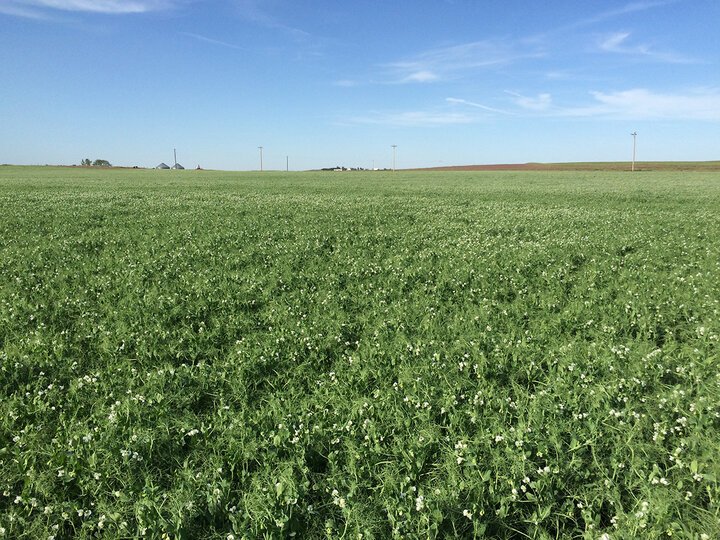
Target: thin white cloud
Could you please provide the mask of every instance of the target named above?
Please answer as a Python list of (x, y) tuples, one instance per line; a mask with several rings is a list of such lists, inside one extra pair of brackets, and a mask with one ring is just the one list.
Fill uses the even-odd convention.
[[(450, 106), (436, 107), (432, 109), (398, 112), (373, 112), (363, 116), (351, 118), (349, 122), (353, 124), (375, 124), (399, 127), (433, 127), (483, 122), (489, 115), (468, 111), (468, 108), (477, 109), (495, 114), (514, 115), (515, 113), (483, 105), (475, 102), (462, 99), (449, 97), (444, 100)], [(458, 106), (463, 107), (464, 110), (458, 109)]]
[(630, 34), (626, 32), (624, 33), (616, 33), (607, 37), (599, 43), (599, 46), (602, 50), (610, 52), (615, 52), (626, 51), (627, 49), (623, 48), (623, 43), (626, 41)]
[[(378, 76), (370, 79), (375, 83), (404, 84), (434, 83), (459, 78), (478, 71), (496, 66), (502, 66), (523, 60), (549, 57), (548, 50), (560, 35), (572, 34), (571, 30), (593, 25), (610, 19), (633, 13), (649, 10), (673, 3), (679, 0), (651, 0), (630, 2), (617, 8), (598, 13), (592, 16), (524, 38), (512, 37), (483, 40), (427, 50), (394, 62), (380, 65), (384, 71)], [(654, 60), (690, 64), (693, 60), (674, 53), (657, 51), (644, 44), (621, 52), (641, 54)], [(612, 35), (603, 40), (601, 44), (611, 48), (618, 47), (624, 38), (620, 35)], [(568, 78), (568, 75), (557, 71), (549, 73), (547, 78)], [(257, 0), (241, 0), (254, 5)]]
[(446, 101), (450, 103), (465, 105), (472, 107), (481, 109), (490, 112), (505, 114), (514, 114), (514, 113), (507, 111), (491, 107), (470, 101), (464, 99), (452, 98), (446, 98)]
[(550, 94), (546, 93), (542, 93), (535, 97), (528, 97), (515, 92), (506, 91), (506, 93), (513, 96), (516, 104), (522, 108), (534, 111), (544, 111), (549, 109), (552, 105), (552, 99)]
[(219, 40), (207, 37), (202, 35), (186, 32), (180, 32), (180, 34), (185, 35), (204, 42), (228, 48), (239, 50), (247, 50), (242, 47), (229, 43)]
[(568, 80), (573, 77), (566, 71), (559, 70), (557, 71), (550, 71), (545, 73), (545, 78), (551, 80)]
[(396, 113), (377, 113), (362, 117), (356, 117), (351, 119), (351, 123), (362, 124), (375, 124), (406, 127), (426, 127), (441, 126), (455, 124), (464, 124), (472, 122), (473, 118), (465, 114), (453, 112), (411, 111)]
[[(517, 110), (503, 110), (490, 107), (472, 101), (456, 98), (445, 98), (446, 103), (479, 109), (490, 112), (520, 117), (563, 118), (595, 118), (600, 119), (615, 118), (627, 120), (687, 120), (720, 121), (720, 89), (699, 89), (680, 94), (659, 93), (646, 89), (633, 89), (624, 91), (610, 92), (593, 91), (589, 93), (591, 100), (586, 104), (572, 107), (555, 104), (550, 94), (542, 93), (533, 98), (513, 92), (505, 92), (513, 97)], [(456, 110), (414, 111), (395, 113), (375, 113), (362, 117), (350, 119), (352, 123), (377, 124), (396, 126), (422, 127), (458, 124), (478, 123), (487, 119), (487, 115), (473, 114), (460, 112)]]
[(671, 52), (658, 51), (653, 49), (648, 44), (631, 44), (629, 39), (631, 35), (629, 32), (617, 32), (606, 36), (601, 39), (598, 44), (600, 50), (611, 53), (642, 57), (653, 60), (670, 63), (698, 63), (696, 60)]
[[(121, 0), (5, 0), (0, 5), (0, 9), (7, 13), (30, 17), (37, 16), (38, 10), (47, 9), (67, 11), (80, 11), (111, 14), (123, 14), (142, 13), (166, 9), (173, 5), (169, 0), (133, 0), (129, 1)], [(14, 9), (15, 13), (10, 12)]]
[(446, 47), (438, 48), (425, 51), (404, 60), (384, 65), (387, 72), (386, 81), (398, 83), (426, 83), (461, 76), (470, 71), (493, 66), (506, 64), (523, 59), (539, 57), (543, 55), (537, 44), (533, 45), (518, 40), (514, 42), (503, 40), (485, 40)]
[(553, 70), (542, 73), (542, 77), (550, 81), (578, 81), (587, 82), (590, 80), (597, 80), (599, 76), (589, 76), (586, 74), (580, 74), (583, 72), (579, 69), (575, 70), (571, 69), (561, 69), (559, 70)]
[(412, 73), (403, 79), (403, 82), (429, 82), (439, 79), (438, 75), (430, 71), (426, 70), (423, 70)]
[(632, 13), (643, 11), (674, 3), (678, 0), (661, 0), (659, 1), (643, 1), (631, 2), (618, 8), (602, 12), (584, 19), (578, 20), (568, 25), (562, 27), (557, 30), (567, 30), (592, 25), (610, 19)]
[(250, 22), (269, 29), (279, 30), (298, 39), (305, 39), (311, 36), (309, 33), (303, 30), (283, 23), (276, 17), (269, 14), (267, 7), (271, 2), (264, 2), (257, 0), (235, 0), (240, 16)]
[[(700, 89), (681, 94), (658, 93), (647, 89), (632, 89), (618, 92), (589, 92), (592, 99), (588, 104), (571, 107), (554, 104), (551, 94), (542, 93), (533, 98), (513, 92), (505, 92), (513, 97), (513, 101), (518, 108), (514, 111), (506, 111), (459, 98), (445, 98), (446, 103), (471, 107), (490, 112), (518, 116), (552, 118), (602, 118), (678, 120), (720, 121), (720, 89)], [(377, 124), (407, 127), (425, 127), (482, 122), (487, 116), (466, 113), (450, 110), (396, 112), (394, 113), (376, 113), (350, 119), (351, 124)]]
[(27, 18), (41, 20), (47, 19), (46, 15), (40, 11), (35, 9), (30, 9), (14, 2), (0, 0), (0, 14), (8, 15)]
[(720, 91), (713, 89), (706, 89), (689, 92), (685, 94), (668, 94), (658, 93), (645, 89), (633, 89), (629, 90), (607, 93), (597, 91), (591, 92), (595, 102), (589, 106), (564, 109), (558, 112), (564, 116), (606, 116), (641, 119), (658, 119), (699, 120), (716, 121), (720, 120)]

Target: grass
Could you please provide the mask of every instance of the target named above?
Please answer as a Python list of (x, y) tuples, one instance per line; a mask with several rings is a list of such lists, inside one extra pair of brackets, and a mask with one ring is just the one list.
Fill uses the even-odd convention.
[(720, 331), (720, 177), (709, 173), (562, 172), (287, 174), (3, 167), (0, 180), (0, 534), (14, 538), (340, 538), (557, 538), (720, 538), (720, 373), (717, 348)]

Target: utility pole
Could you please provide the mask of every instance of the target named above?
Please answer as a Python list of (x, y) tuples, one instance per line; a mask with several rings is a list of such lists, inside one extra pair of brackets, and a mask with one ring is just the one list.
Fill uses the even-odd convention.
[(174, 168), (177, 169), (177, 163), (176, 150), (174, 147)]
[(632, 171), (634, 172), (635, 165), (636, 145), (636, 139), (637, 133), (636, 131), (630, 134), (633, 136), (633, 154), (631, 170)]
[(260, 154), (260, 172), (264, 171), (263, 170), (262, 152), (263, 148), (262, 146), (259, 146)]
[(289, 156), (286, 155), (286, 172), (289, 172)]
[(395, 171), (395, 153), (397, 145), (394, 144), (392, 145), (393, 149), (393, 167), (392, 169), (394, 173)]

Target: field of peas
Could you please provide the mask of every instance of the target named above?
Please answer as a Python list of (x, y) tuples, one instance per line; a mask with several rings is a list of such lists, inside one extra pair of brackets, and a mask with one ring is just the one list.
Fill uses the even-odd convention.
[(703, 172), (241, 173), (0, 166), (0, 538), (169, 538), (238, 540), (242, 538), (556, 538), (617, 539), (674, 537), (699, 540), (720, 538), (720, 173)]

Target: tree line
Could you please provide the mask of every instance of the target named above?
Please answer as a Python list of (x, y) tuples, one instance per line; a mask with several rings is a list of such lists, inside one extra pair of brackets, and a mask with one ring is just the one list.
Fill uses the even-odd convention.
[(91, 160), (87, 158), (86, 158), (81, 161), (81, 166), (85, 166), (104, 167), (110, 167), (111, 165), (109, 161), (101, 159), (97, 159), (91, 162)]

